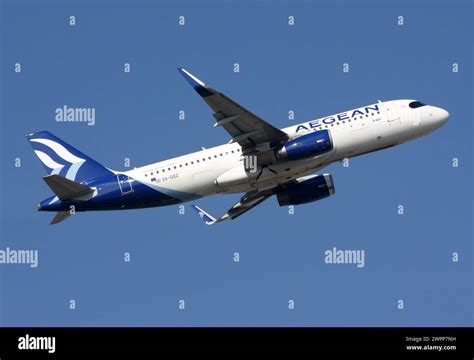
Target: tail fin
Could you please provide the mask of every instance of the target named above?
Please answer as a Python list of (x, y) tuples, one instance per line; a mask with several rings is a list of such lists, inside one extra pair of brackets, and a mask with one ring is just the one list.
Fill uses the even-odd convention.
[(79, 182), (113, 173), (111, 171), (78, 150), (47, 131), (41, 131), (39, 132), (27, 135), (28, 140), (32, 146), (36, 154), (44, 166), (49, 175), (60, 175), (73, 181)]

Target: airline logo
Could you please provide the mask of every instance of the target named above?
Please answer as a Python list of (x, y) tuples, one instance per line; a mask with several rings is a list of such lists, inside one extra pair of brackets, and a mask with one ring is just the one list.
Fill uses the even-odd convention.
[(376, 104), (357, 109), (350, 112), (345, 112), (332, 116), (321, 119), (314, 120), (297, 126), (296, 131), (294, 132), (306, 131), (312, 129), (320, 129), (324, 125), (328, 125), (333, 123), (337, 121), (342, 121), (351, 119), (357, 116), (362, 116), (368, 114), (372, 111), (379, 111), (379, 107), (377, 103)]
[(39, 138), (30, 139), (31, 142), (35, 142), (43, 145), (49, 148), (55, 155), (55, 157), (61, 159), (65, 163), (60, 163), (56, 161), (49, 155), (45, 151), (35, 150), (34, 151), (40, 160), (47, 168), (51, 169), (50, 175), (55, 174), (59, 174), (64, 167), (68, 170), (65, 176), (67, 178), (74, 181), (77, 173), (86, 160), (77, 156), (73, 154), (62, 145), (54, 141), (49, 139)]

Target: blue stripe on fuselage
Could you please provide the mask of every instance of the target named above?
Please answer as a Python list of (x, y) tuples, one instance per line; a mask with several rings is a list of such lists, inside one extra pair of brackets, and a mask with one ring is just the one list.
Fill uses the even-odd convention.
[(40, 203), (40, 211), (69, 211), (73, 205), (76, 211), (115, 210), (155, 207), (177, 204), (189, 200), (198, 198), (198, 195), (179, 192), (158, 188), (153, 188), (145, 184), (133, 179), (132, 184), (133, 191), (123, 194), (121, 191), (115, 175), (96, 179), (86, 186), (97, 188), (98, 195), (86, 201), (69, 200), (50, 203), (54, 197), (49, 198)]

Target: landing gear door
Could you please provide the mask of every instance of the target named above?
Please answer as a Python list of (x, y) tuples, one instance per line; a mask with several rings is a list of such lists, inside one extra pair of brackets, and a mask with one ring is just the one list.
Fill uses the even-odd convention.
[(120, 175), (117, 175), (117, 178), (121, 193), (124, 194), (126, 194), (132, 192), (133, 190), (130, 179), (127, 175), (122, 174), (118, 174)]

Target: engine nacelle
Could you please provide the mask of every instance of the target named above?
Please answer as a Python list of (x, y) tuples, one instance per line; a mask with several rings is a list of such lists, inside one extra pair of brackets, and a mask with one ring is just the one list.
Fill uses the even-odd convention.
[(278, 191), (276, 195), (280, 206), (296, 205), (303, 204), (319, 200), (331, 196), (335, 194), (335, 189), (331, 174), (322, 174), (324, 175), (319, 175), (305, 179), (297, 183), (291, 183), (283, 185)]
[(289, 141), (281, 148), (277, 152), (277, 158), (280, 160), (298, 160), (317, 156), (328, 152), (333, 149), (333, 145), (330, 133), (328, 130), (320, 130), (301, 136)]

